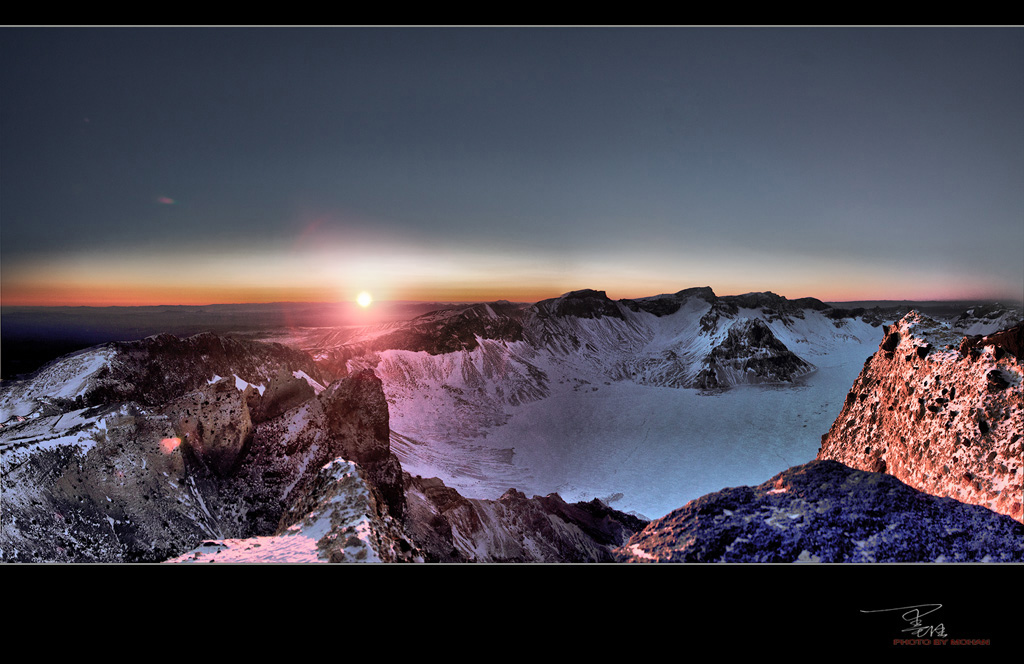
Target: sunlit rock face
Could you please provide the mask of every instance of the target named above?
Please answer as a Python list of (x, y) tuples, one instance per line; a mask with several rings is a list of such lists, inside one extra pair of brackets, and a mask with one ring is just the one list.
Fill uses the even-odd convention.
[(646, 525), (646, 521), (614, 510), (597, 500), (568, 504), (556, 494), (528, 498), (521, 492), (511, 488), (497, 500), (468, 499), (436, 478), (407, 477), (406, 482), (410, 532), (428, 562), (614, 562), (612, 550)]
[(942, 324), (912, 312), (887, 330), (878, 351), (867, 362), (851, 389), (842, 412), (824, 438), (817, 458), (835, 460), (859, 469), (887, 473), (922, 491), (985, 507), (1024, 521), (1024, 385), (1024, 369), (1020, 357), (1022, 325), (985, 337), (964, 338)]
[(759, 486), (729, 488), (703, 496), (651, 523), (614, 552), (619, 562), (753, 562), (772, 563), (795, 562), (1024, 562), (1024, 524), (985, 508), (923, 493), (887, 474), (859, 471), (834, 461), (815, 461), (789, 469)]

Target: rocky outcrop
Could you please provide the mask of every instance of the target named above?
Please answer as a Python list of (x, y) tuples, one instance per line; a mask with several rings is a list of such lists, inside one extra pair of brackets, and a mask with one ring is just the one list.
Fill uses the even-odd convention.
[(756, 292), (733, 296), (726, 296), (719, 299), (734, 312), (740, 308), (760, 310), (764, 313), (777, 318), (790, 315), (802, 318), (804, 309), (809, 309), (821, 311), (830, 309), (829, 305), (814, 298), (808, 297), (791, 300), (769, 291), (765, 292)]
[[(185, 340), (150, 340), (139, 348), (155, 350), (156, 367), (176, 367), (177, 379), (159, 387), (147, 378), (153, 371), (131, 366), (136, 357), (106, 357), (105, 389), (88, 391), (89, 381), (81, 381), (81, 370), (47, 373), (62, 376), (90, 396), (136, 394), (144, 403), (128, 399), (88, 408), (67, 409), (72, 400), (45, 406), (56, 411), (45, 415), (36, 397), (13, 397), (7, 402), (38, 410), (0, 428), (3, 478), (0, 547), (4, 560), (82, 562), (159, 561), (196, 546), (203, 540), (266, 536), (288, 526), (325, 490), (318, 471), (340, 457), (360, 465), (360, 478), (371, 488), (376, 519), (400, 525), (405, 506), (401, 467), (390, 450), (388, 411), (380, 380), (367, 371), (337, 381), (318, 395), (306, 381), (306, 389), (282, 376), (312, 369), (307, 359), (295, 365), (264, 366), (277, 352), (252, 343)], [(209, 375), (211, 355), (200, 355), (190, 363), (188, 353), (196, 349), (229, 348), (239, 363), (217, 366), (233, 380)], [(260, 389), (238, 376), (284, 385), (278, 389)], [(5, 392), (21, 389), (35, 395), (31, 385), (5, 385)], [(164, 404), (150, 403), (170, 390), (172, 394)], [(116, 385), (112, 376), (125, 376), (128, 385)], [(171, 357), (169, 349), (180, 347), (185, 356)], [(247, 344), (253, 355), (241, 352)]]
[(132, 401), (145, 405), (162, 405), (186, 393), (197, 389), (216, 376), (224, 377), (239, 376), (249, 383), (267, 385), (283, 366), (292, 371), (301, 371), (322, 382), (319, 369), (308, 354), (277, 344), (261, 343), (204, 333), (186, 338), (163, 334), (132, 342), (116, 342), (106, 345), (113, 352), (109, 362), (96, 376), (94, 383), (82, 396), (82, 405), (96, 405)]
[(859, 471), (834, 461), (815, 461), (789, 469), (759, 486), (729, 488), (701, 497), (651, 523), (614, 552), (619, 562), (829, 562), (1024, 562), (1024, 525), (985, 508), (923, 493), (887, 474)]
[(181, 441), (183, 451), (191, 455), (195, 462), (203, 465), (220, 477), (228, 476), (234, 471), (251, 439), (254, 428), (248, 405), (248, 397), (253, 398), (258, 394), (250, 385), (240, 392), (235, 385), (224, 381), (217, 381), (176, 399), (161, 410), (173, 423), (175, 438)]
[(482, 303), (463, 308), (437, 311), (417, 317), (395, 331), (381, 335), (363, 346), (364, 350), (375, 351), (393, 349), (424, 351), (432, 355), (462, 351), (471, 351), (478, 347), (480, 339), (492, 339), (508, 341), (518, 341), (523, 339), (522, 307), (505, 301)]
[(912, 312), (888, 329), (878, 351), (868, 359), (848, 395), (843, 410), (822, 442), (817, 459), (833, 459), (858, 469), (888, 473), (924, 492), (986, 507), (1020, 521), (1024, 519), (1024, 366), (1014, 354), (1020, 335), (1019, 329), (979, 339), (961, 339), (944, 324)]
[(354, 463), (339, 458), (331, 461), (318, 471), (311, 487), (285, 514), (280, 527), (271, 535), (203, 541), (200, 545), (168, 561), (172, 563), (313, 563), (412, 562), (423, 560), (408, 538), (401, 523), (391, 517), (383, 506), (380, 494), (363, 478), (360, 468)]
[(1019, 328), (1022, 318), (1022, 313), (1019, 308), (1008, 307), (999, 303), (989, 303), (972, 306), (951, 322), (952, 330), (958, 334), (975, 337), (1014, 327)]
[(711, 350), (704, 362), (705, 366), (695, 378), (693, 386), (708, 389), (738, 385), (792, 382), (796, 378), (813, 370), (813, 365), (801, 359), (776, 338), (769, 327), (761, 319), (741, 319), (731, 326), (725, 339)]
[(169, 419), (142, 411), (137, 405), (123, 404), (64, 412), (59, 415), (34, 418), (4, 428), (0, 438), (2, 484), (0, 518), (0, 551), (4, 562), (157, 562), (198, 544), (203, 538), (219, 536), (219, 529), (206, 508)]
[(608, 298), (605, 291), (600, 291), (585, 289), (567, 293), (559, 297), (540, 301), (529, 309), (533, 314), (541, 318), (554, 317), (597, 318), (607, 317), (625, 319), (617, 303)]
[(323, 386), (318, 384), (316, 388), (312, 385), (310, 381), (300, 377), (303, 373), (290, 371), (283, 366), (271, 380), (261, 395), (256, 389), (249, 392), (248, 402), (253, 421), (258, 423), (272, 419), (302, 404), (315, 396), (318, 388), (322, 390)]
[[(229, 476), (219, 476), (186, 456), (188, 468), (202, 492), (206, 507), (220, 527), (221, 537), (240, 538), (267, 535), (288, 524), (288, 515), (314, 491), (318, 470), (336, 459), (344, 459), (359, 464), (361, 475), (380, 497), (376, 504), (384, 515), (401, 522), (405, 507), (400, 464), (390, 450), (387, 408), (380, 382), (370, 371), (338, 380), (324, 391), (279, 416), (256, 424), (244, 455)], [(187, 455), (190, 447), (182, 445)]]
[(633, 312), (645, 311), (659, 317), (675, 314), (689, 298), (698, 298), (713, 305), (718, 299), (710, 287), (696, 287), (682, 290), (675, 293), (635, 299), (624, 299), (619, 301)]
[(401, 465), (390, 449), (389, 413), (381, 381), (371, 370), (365, 370), (348, 378), (337, 381), (320, 395), (326, 415), (326, 433), (331, 445), (330, 458), (340, 456), (358, 463), (363, 470), (369, 482), (380, 491), (391, 515), (397, 519), (403, 519), (405, 505)]
[(964, 338), (959, 347), (961, 353), (969, 353), (975, 348), (979, 354), (984, 347), (993, 347), (993, 353), (998, 361), (1004, 352), (1012, 355), (1019, 361), (1024, 361), (1024, 323), (1018, 323), (1017, 325), (992, 333), (986, 336), (976, 335)]
[(646, 522), (610, 508), (596, 499), (591, 502), (568, 504), (556, 494), (528, 499), (522, 492), (510, 489), (497, 500), (466, 499), (436, 478), (407, 477), (406, 481), (410, 534), (419, 546), (426, 560), (434, 562), (613, 562), (611, 551), (644, 526)]

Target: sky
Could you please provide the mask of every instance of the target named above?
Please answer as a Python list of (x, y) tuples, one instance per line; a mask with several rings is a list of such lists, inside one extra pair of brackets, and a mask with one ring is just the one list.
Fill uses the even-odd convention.
[(641, 297), (707, 285), (720, 295), (761, 291), (826, 300), (1024, 298), (1024, 29), (1006, 28), (7, 28), (0, 28), (0, 298), (9, 305), (125, 305), (352, 300), (364, 290), (378, 300), (535, 301), (582, 288), (605, 290), (611, 298)]

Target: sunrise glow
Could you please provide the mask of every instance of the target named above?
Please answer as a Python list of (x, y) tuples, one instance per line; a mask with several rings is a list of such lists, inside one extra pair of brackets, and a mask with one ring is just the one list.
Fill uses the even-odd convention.
[[(978, 30), (890, 32), (770, 29), (753, 33), (713, 29), (503, 31), (500, 39), (477, 30), (320, 32), (232, 31), (231, 48), (217, 30), (168, 32), (165, 51), (130, 29), (119, 33), (23, 31), (19, 40), (0, 40), (10, 66), (3, 88), (5, 185), (2, 254), (2, 304), (10, 306), (132, 306), (344, 301), (366, 315), (386, 302), (538, 301), (578, 289), (602, 289), (613, 299), (645, 297), (708, 285), (719, 295), (766, 291), (827, 301), (953, 299), (1022, 300), (1023, 193), (1013, 175), (1021, 172), (1022, 94), (1016, 81), (1023, 46), (1012, 32)], [(41, 109), (67, 109), (69, 96), (89, 121), (55, 128)], [(225, 79), (245, 90), (289, 90), (260, 101), (221, 94)], [(159, 82), (149, 72), (169, 64), (187, 76)], [(133, 84), (102, 75), (119, 67)], [(173, 122), (138, 122), (138, 118), (175, 118)], [(544, 62), (546, 77), (531, 75)]]

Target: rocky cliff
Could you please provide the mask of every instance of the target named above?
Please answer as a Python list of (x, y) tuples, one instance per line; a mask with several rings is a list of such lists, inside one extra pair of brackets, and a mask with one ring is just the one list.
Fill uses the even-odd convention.
[(745, 384), (780, 383), (790, 383), (800, 376), (813, 371), (814, 366), (800, 358), (775, 337), (770, 328), (761, 319), (741, 319), (730, 326), (726, 338), (713, 348), (704, 361), (704, 366), (693, 382), (693, 386), (706, 389)]
[(3, 384), (0, 401), (10, 415), (0, 428), (2, 475), (0, 553), (7, 562), (242, 562), (611, 561), (611, 551), (645, 523), (598, 503), (569, 505), (556, 496), (528, 498), (512, 489), (499, 501), (469, 501), (436, 480), (407, 477), (391, 450), (388, 406), (380, 379), (370, 370), (355, 372), (324, 387), (306, 355), (275, 347), (206, 335), (182, 340), (165, 335), (131, 344), (115, 344), (57, 361), (29, 380)]
[(1024, 521), (1024, 384), (1024, 366), (1020, 358), (1022, 326), (985, 337), (964, 338), (937, 321), (912, 312), (888, 329), (878, 351), (867, 362), (848, 395), (842, 411), (824, 438), (817, 458), (835, 460), (862, 470), (885, 472), (922, 491), (985, 507)]
[(406, 493), (409, 504), (411, 533), (429, 562), (614, 562), (612, 551), (645, 526), (647, 521), (613, 510), (598, 500), (569, 504), (556, 494), (528, 498), (521, 492), (511, 488), (497, 500), (467, 499), (437, 479), (406, 476)]
[(313, 563), (414, 562), (424, 560), (407, 535), (402, 523), (390, 516), (379, 493), (356, 464), (337, 457), (318, 470), (312, 483), (281, 519), (278, 527), (270, 534), (239, 538), (210, 539), (166, 562), (172, 563)]
[(359, 478), (376, 498), (368, 502), (378, 519), (401, 523), (405, 507), (401, 468), (389, 445), (388, 412), (380, 381), (370, 372), (354, 374), (325, 388), (311, 376), (318, 372), (307, 355), (279, 347), (203, 335), (183, 340), (164, 336), (135, 343), (111, 345), (95, 352), (58, 361), (27, 381), (4, 383), (0, 400), (12, 415), (0, 429), (3, 481), (0, 544), (4, 560), (85, 562), (160, 561), (212, 538), (242, 538), (266, 535), (293, 525), (316, 492), (320, 470), (339, 457), (359, 465)]
[(785, 471), (760, 486), (730, 488), (708, 494), (655, 521), (615, 551), (618, 560), (630, 562), (1024, 562), (1024, 526), (1022, 522), (1024, 410), (1021, 351), (1024, 346), (1024, 327), (1019, 325), (985, 336), (962, 337), (959, 327), (911, 312), (885, 331), (877, 353), (868, 358), (831, 430), (823, 438), (817, 461)]

